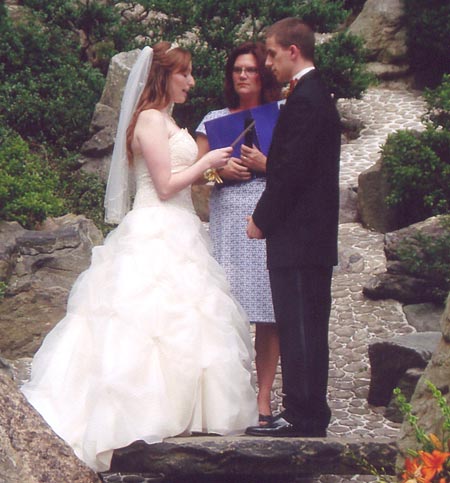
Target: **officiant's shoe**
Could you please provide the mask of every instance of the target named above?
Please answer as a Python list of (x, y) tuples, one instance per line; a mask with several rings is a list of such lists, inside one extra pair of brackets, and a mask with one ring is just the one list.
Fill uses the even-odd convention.
[(305, 430), (305, 429), (296, 427), (281, 416), (273, 418), (272, 422), (263, 426), (251, 426), (246, 429), (245, 434), (253, 436), (280, 437), (326, 437), (326, 429), (316, 430)]

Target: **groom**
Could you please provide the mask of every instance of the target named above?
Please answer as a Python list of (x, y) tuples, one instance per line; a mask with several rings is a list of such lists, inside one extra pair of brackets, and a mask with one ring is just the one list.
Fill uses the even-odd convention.
[(283, 389), (283, 412), (267, 425), (247, 428), (246, 434), (257, 436), (291, 436), (324, 437), (332, 414), (327, 402), (328, 365), (329, 361), (328, 328), (331, 305), (331, 282), (333, 266), (337, 263), (337, 237), (339, 198), (340, 119), (334, 103), (314, 66), (314, 33), (307, 24), (296, 18), (284, 18), (267, 29), (266, 40), (267, 53), (266, 66), (272, 70), (278, 81), (296, 84), (281, 111), (273, 136), (267, 160), (267, 185), (249, 221), (247, 231), (249, 238), (267, 238), (267, 257), (275, 316), (279, 332)]

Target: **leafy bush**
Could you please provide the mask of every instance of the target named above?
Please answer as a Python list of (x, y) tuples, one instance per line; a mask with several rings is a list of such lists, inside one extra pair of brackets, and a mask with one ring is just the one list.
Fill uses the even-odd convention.
[(410, 64), (416, 75), (417, 81), (420, 87), (425, 86), (434, 87), (440, 83), (444, 73), (450, 73), (450, 66), (448, 50), (450, 43), (450, 3), (440, 0), (405, 0), (405, 21), (407, 32), (407, 41)]
[(430, 216), (450, 213), (450, 132), (448, 128), (450, 123), (450, 76), (444, 76), (443, 83), (434, 90), (426, 89), (425, 98), (427, 102), (427, 112), (423, 119), (427, 129), (422, 132), (402, 130), (389, 135), (386, 142), (381, 151), (382, 155), (383, 167), (386, 171), (390, 185), (389, 194), (386, 199), (387, 203), (396, 208), (400, 218), (398, 223), (403, 226), (423, 220)]
[(421, 133), (404, 130), (389, 135), (385, 144), (382, 148), (382, 154), (383, 166), (386, 170), (390, 186), (390, 192), (386, 199), (387, 203), (398, 208), (400, 215), (400, 226), (405, 226), (438, 214), (445, 214), (450, 212), (450, 132), (446, 130), (437, 130), (430, 128)]
[[(226, 53), (245, 40), (261, 38), (265, 27), (286, 16), (301, 17), (308, 21), (320, 32), (332, 31), (344, 23), (350, 12), (344, 8), (344, 0), (305, 0), (298, 2), (287, 2), (283, 0), (268, 2), (234, 0), (227, 2), (196, 1), (182, 0), (178, 2), (175, 16), (173, 0), (132, 1), (76, 2), (65, 0), (54, 0), (50, 3), (37, 0), (23, 0), (23, 4), (30, 8), (48, 26), (49, 31), (65, 32), (70, 39), (82, 32), (83, 42), (79, 51), (81, 60), (88, 59), (105, 73), (111, 56), (118, 52), (136, 47), (136, 37), (145, 38), (152, 43), (162, 39), (172, 40), (186, 38), (186, 32), (192, 32), (189, 48), (194, 52), (194, 72), (197, 82), (195, 93), (191, 100), (183, 106), (177, 106), (176, 114), (181, 123), (193, 130), (207, 110), (223, 105), (223, 81)], [(352, 37), (339, 37), (332, 45), (330, 53), (324, 52), (322, 56), (326, 69), (325, 78), (329, 80), (330, 86), (337, 97), (359, 97), (368, 86), (369, 77), (364, 71), (364, 57), (361, 44)], [(345, 72), (333, 66), (336, 56)], [(96, 101), (88, 100), (81, 93), (80, 98), (86, 99), (86, 105)], [(150, 17), (152, 30), (149, 37), (148, 21)], [(67, 114), (71, 120), (79, 117)], [(155, 11), (161, 12), (158, 16), (153, 15)]]
[(82, 214), (94, 221), (97, 227), (103, 231), (104, 235), (112, 228), (104, 222), (104, 209), (105, 183), (95, 174), (86, 172), (80, 169), (78, 164), (74, 158), (70, 157), (64, 160), (60, 160), (61, 164), (60, 168), (62, 182), (60, 188), (60, 193), (64, 198), (67, 211), (77, 214)]
[(403, 240), (399, 246), (397, 251), (398, 259), (407, 266), (411, 274), (430, 280), (430, 284), (434, 286), (434, 293), (437, 301), (443, 304), (450, 290), (450, 215), (441, 219), (441, 224), (444, 229), (443, 235), (434, 237), (422, 233), (418, 233), (411, 238)]
[(316, 47), (316, 64), (323, 76), (324, 81), (327, 83), (329, 90), (333, 93), (336, 100), (340, 98), (361, 98), (364, 91), (368, 88), (370, 84), (375, 82), (374, 76), (367, 71), (365, 66), (366, 58), (366, 51), (361, 38), (349, 33), (339, 33), (330, 40)]
[(433, 90), (431, 89), (425, 89), (424, 97), (427, 102), (427, 112), (424, 118), (425, 123), (428, 120), (437, 128), (441, 127), (448, 130), (450, 129), (450, 74), (443, 75), (443, 80), (440, 86)]
[(33, 11), (41, 22), (68, 33), (71, 35), (75, 34), (77, 38), (81, 36), (82, 40), (78, 48), (80, 61), (88, 61), (106, 75), (110, 59), (117, 52), (131, 50), (137, 46), (136, 37), (145, 35), (147, 28), (140, 15), (133, 17), (127, 14), (138, 4), (134, 2), (101, 1), (75, 2), (68, 0), (53, 0), (49, 2), (41, 0), (24, 0), (23, 4)]
[(48, 216), (56, 216), (62, 214), (64, 210), (63, 200), (55, 194), (59, 184), (59, 177), (48, 165), (44, 159), (37, 154), (31, 152), (26, 142), (16, 133), (0, 128), (0, 218), (9, 221), (17, 221), (27, 228), (32, 228)]
[(79, 59), (79, 40), (77, 36), (70, 35), (58, 28), (46, 28), (32, 17), (24, 18), (19, 22), (14, 23), (4, 14), (0, 19), (0, 113), (5, 123), (28, 140), (39, 143), (48, 143), (53, 149), (76, 150), (87, 137), (94, 106), (100, 95), (104, 84), (104, 79), (101, 73)]

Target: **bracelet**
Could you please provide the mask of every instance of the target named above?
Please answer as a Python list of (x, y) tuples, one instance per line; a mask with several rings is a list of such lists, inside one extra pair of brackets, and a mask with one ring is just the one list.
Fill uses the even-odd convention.
[(223, 182), (222, 178), (219, 175), (216, 169), (212, 168), (210, 168), (206, 170), (203, 175), (205, 179), (209, 182), (216, 182), (220, 184), (224, 183)]

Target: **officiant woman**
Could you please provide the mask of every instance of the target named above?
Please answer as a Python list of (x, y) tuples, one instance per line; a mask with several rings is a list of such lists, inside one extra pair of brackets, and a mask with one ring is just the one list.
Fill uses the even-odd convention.
[[(272, 416), (271, 403), (271, 392), (279, 357), (279, 343), (272, 303), (268, 273), (266, 266), (266, 255), (265, 240), (256, 242), (246, 237), (246, 216), (253, 211), (254, 207), (265, 187), (266, 156), (254, 145), (248, 146), (242, 145), (240, 158), (232, 157), (226, 166), (219, 171), (224, 183), (215, 183), (210, 198), (210, 233), (213, 244), (213, 252), (215, 257), (225, 270), (233, 293), (246, 311), (251, 322), (255, 324), (255, 357), (258, 387), (259, 424), (264, 425), (271, 421)], [(266, 50), (263, 43), (245, 42), (233, 50), (229, 56), (226, 64), (224, 94), (226, 101), (226, 108), (210, 111), (203, 119), (196, 130), (199, 158), (210, 149), (205, 127), (205, 122), (280, 99), (280, 87), (271, 73), (265, 67)]]

